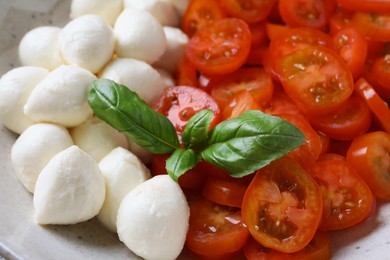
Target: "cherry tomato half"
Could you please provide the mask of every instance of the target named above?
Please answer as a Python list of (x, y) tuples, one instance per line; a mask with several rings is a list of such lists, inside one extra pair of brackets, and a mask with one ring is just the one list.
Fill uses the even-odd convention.
[(367, 13), (365, 12), (356, 12), (353, 17), (351, 22), (353, 26), (359, 30), (362, 34), (371, 39), (376, 41), (385, 42), (390, 41), (390, 14)]
[(231, 16), (239, 18), (249, 23), (252, 23), (260, 21), (265, 20), (271, 11), (273, 7), (277, 0), (264, 0), (260, 1), (252, 0), (220, 0), (221, 4)]
[(336, 0), (338, 3), (347, 8), (352, 10), (370, 12), (390, 12), (390, 3), (389, 1), (379, 0), (358, 0), (360, 1), (354, 0)]

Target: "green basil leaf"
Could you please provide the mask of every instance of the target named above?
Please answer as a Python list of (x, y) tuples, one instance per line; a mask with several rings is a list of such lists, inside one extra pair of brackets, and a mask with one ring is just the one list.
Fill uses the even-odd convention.
[(305, 137), (301, 131), (292, 124), (280, 118), (265, 114), (259, 111), (252, 110), (246, 112), (239, 117), (225, 121), (219, 124), (212, 130), (209, 140), (209, 146), (201, 152), (202, 158), (208, 162), (229, 172), (234, 177), (241, 177), (249, 174), (267, 165), (272, 161), (281, 157), (298, 147), (305, 141)]
[(172, 124), (166, 117), (150, 108), (135, 92), (122, 85), (118, 84), (113, 81), (105, 79), (99, 79), (94, 81), (90, 87), (88, 95), (88, 101), (96, 116), (106, 122), (119, 131), (124, 133), (137, 144), (153, 153), (157, 154), (170, 153), (176, 150), (180, 145), (175, 128)]
[(183, 174), (198, 164), (200, 160), (201, 159), (199, 154), (197, 154), (194, 150), (190, 149), (186, 149), (179, 148), (167, 159), (166, 164), (166, 168), (168, 173), (173, 180), (178, 181), (178, 178)]
[(212, 110), (208, 109), (199, 112), (192, 117), (190, 119), (187, 123), (187, 125), (182, 134), (182, 141), (185, 146), (189, 148), (197, 149), (201, 149), (206, 145), (208, 140), (210, 123), (213, 116)]

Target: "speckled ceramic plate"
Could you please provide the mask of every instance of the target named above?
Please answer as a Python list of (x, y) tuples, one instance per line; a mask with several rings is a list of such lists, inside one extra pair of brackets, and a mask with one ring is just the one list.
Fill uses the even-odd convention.
[[(40, 226), (34, 223), (32, 216), (33, 212), (32, 195), (26, 191), (16, 178), (10, 162), (10, 151), (17, 136), (0, 125), (0, 254), (9, 259), (137, 259), (118, 239), (117, 235), (107, 231), (94, 219), (84, 223), (68, 226)], [(63, 26), (68, 20), (70, 0), (0, 0), (0, 76), (19, 64), (17, 53), (17, 46), (22, 36), (29, 30), (37, 26), (52, 25)], [(380, 260), (390, 259), (390, 204), (378, 204), (378, 212), (367, 221), (347, 230), (332, 233), (332, 241), (333, 259), (371, 259)]]

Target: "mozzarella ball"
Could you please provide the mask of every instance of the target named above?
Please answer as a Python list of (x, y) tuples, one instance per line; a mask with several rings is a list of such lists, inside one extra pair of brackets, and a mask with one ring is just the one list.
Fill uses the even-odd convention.
[(34, 124), (27, 128), (18, 138), (14, 144), (11, 151), (11, 159), (13, 167), (18, 178), (24, 186), (29, 192), (34, 193), (34, 191), (37, 179), (42, 169), (43, 169), (53, 156), (73, 145), (73, 141), (67, 129), (58, 125), (42, 123), (43, 124)]
[(164, 89), (164, 84), (158, 73), (155, 69), (145, 62), (134, 59), (126, 58), (120, 58), (113, 61), (107, 65), (101, 73), (100, 77), (112, 80), (120, 84), (124, 85), (135, 92), (148, 103), (151, 104), (161, 95)]
[(103, 0), (72, 0), (70, 14), (70, 19), (74, 19), (83, 15), (89, 14), (93, 14), (101, 16), (106, 22), (108, 24), (112, 26), (118, 16), (122, 10), (123, 5), (122, 0), (109, 0), (111, 1)]
[(156, 68), (156, 71), (159, 73), (160, 77), (162, 80), (165, 87), (171, 87), (175, 86), (175, 81), (173, 77), (169, 72), (164, 69), (160, 68)]
[(175, 7), (177, 11), (180, 16), (183, 16), (186, 11), (189, 4), (190, 0), (165, 0), (165, 1), (169, 2)]
[(94, 73), (99, 72), (104, 65), (110, 61), (113, 55), (115, 44), (115, 39), (113, 30), (99, 15), (83, 15), (69, 22), (62, 30), (59, 41), (62, 55), (67, 64), (82, 67)]
[(23, 65), (30, 66), (36, 66), (46, 68), (52, 70), (66, 63), (65, 62), (62, 57), (59, 46), (59, 36), (61, 32), (61, 28), (53, 26), (42, 26), (31, 30), (23, 37), (19, 45), (19, 57)]
[(164, 52), (166, 47), (166, 38), (161, 24), (151, 15), (147, 12), (131, 8), (127, 8), (119, 15), (114, 26), (114, 30), (116, 39), (116, 45), (115, 49), (116, 53), (119, 57), (135, 58), (146, 62), (150, 64), (158, 60)]
[(167, 47), (165, 52), (160, 58), (154, 65), (157, 67), (165, 69), (171, 73), (175, 72), (177, 68), (179, 62), (182, 58), (184, 54), (184, 50), (189, 40), (188, 36), (184, 32), (177, 28), (169, 27), (165, 27), (163, 28), (167, 41)]
[(33, 200), (35, 212), (35, 221), (39, 224), (74, 224), (91, 219), (97, 215), (104, 201), (105, 195), (105, 186), (104, 179), (95, 160), (76, 146), (72, 146), (67, 149), (55, 155), (45, 167), (40, 174), (37, 181)]
[(7, 128), (16, 133), (20, 134), (28, 127), (34, 123), (31, 119), (24, 114), (23, 108), (32, 91), (39, 82), (48, 75), (49, 71), (44, 68), (28, 66), (25, 66), (17, 68), (11, 70), (2, 76), (0, 80), (0, 120)]
[(189, 224), (189, 208), (185, 197), (178, 183), (174, 181), (167, 175), (158, 175), (140, 184), (130, 191), (123, 200), (118, 211), (117, 222), (117, 230), (120, 240), (133, 252), (139, 256), (148, 259), (176, 259), (182, 250), (185, 240)]
[(99, 162), (99, 167), (105, 179), (106, 185), (106, 197), (103, 205), (98, 215), (99, 221), (108, 229), (113, 232), (116, 232), (116, 223), (117, 215), (120, 204), (123, 199), (133, 188), (142, 183), (151, 177), (149, 170), (134, 154), (123, 148), (119, 147), (114, 149)]
[(82, 123), (92, 115), (92, 110), (89, 105), (87, 99), (88, 89), (90, 85), (96, 78), (94, 74), (84, 69), (68, 65), (63, 65), (48, 74), (33, 90), (24, 107), (24, 113), (34, 121), (37, 122), (47, 122), (56, 123), (68, 127), (73, 127)]
[(70, 130), (70, 133), (73, 139), (75, 144), (84, 151), (90, 155), (98, 162), (105, 156), (115, 148), (119, 146), (121, 147), (128, 148), (128, 145), (126, 136), (110, 126), (106, 123), (95, 117), (91, 117), (93, 118), (88, 119), (83, 123), (77, 126)]
[(178, 13), (173, 5), (169, 1), (163, 0), (141, 0), (143, 1), (135, 0), (124, 0), (124, 8), (133, 8), (141, 10), (148, 12), (153, 16), (163, 25), (174, 26), (178, 26), (180, 18)]

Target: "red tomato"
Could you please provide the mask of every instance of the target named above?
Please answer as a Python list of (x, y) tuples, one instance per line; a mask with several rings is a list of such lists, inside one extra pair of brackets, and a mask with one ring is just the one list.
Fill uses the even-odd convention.
[(305, 247), (312, 239), (316, 231), (322, 215), (322, 199), (319, 187), (315, 181), (292, 159), (288, 157), (282, 157), (269, 165), (259, 170), (250, 184), (244, 196), (242, 207), (242, 216), (248, 228), (254, 239), (264, 246), (276, 250), (287, 253), (297, 252)]
[(376, 79), (379, 84), (385, 88), (389, 93), (390, 89), (390, 52), (385, 55), (378, 57), (374, 62), (372, 66), (371, 73), (373, 74), (372, 76)]
[(355, 84), (355, 88), (357, 92), (367, 103), (373, 113), (378, 120), (381, 125), (386, 131), (390, 133), (390, 111), (387, 104), (376, 92), (372, 87), (364, 78), (360, 78)]
[(195, 68), (189, 61), (185, 56), (183, 56), (178, 65), (178, 66), (177, 70), (175, 74), (176, 84), (180, 86), (190, 86), (197, 87), (198, 85), (197, 73)]
[(366, 182), (376, 197), (387, 200), (390, 200), (390, 181), (389, 177), (390, 157), (389, 158), (390, 150), (390, 136), (387, 132), (377, 131), (368, 133), (357, 138), (353, 141), (347, 153), (347, 160), (357, 172)]
[(365, 38), (353, 27), (346, 27), (337, 32), (333, 37), (334, 45), (336, 49), (339, 54), (346, 62), (355, 80), (359, 76), (360, 76), (364, 68), (365, 61), (367, 56), (367, 42)]
[(241, 249), (246, 242), (249, 236), (248, 229), (242, 220), (240, 209), (229, 207), (219, 205), (205, 199), (191, 205), (190, 210), (189, 228), (187, 235), (186, 246), (192, 251), (198, 254), (210, 256), (216, 255), (220, 255), (237, 251)]
[(183, 16), (181, 28), (188, 36), (192, 36), (199, 28), (206, 27), (213, 23), (215, 21), (220, 20), (227, 17), (226, 13), (219, 5), (218, 1), (214, 0), (191, 0)]
[(320, 29), (326, 26), (332, 13), (333, 13), (335, 6), (334, 0), (308, 0), (304, 1), (300, 0), (279, 0), (279, 10), (283, 20), (286, 24), (292, 27), (308, 27)]
[(271, 101), (264, 108), (265, 112), (272, 115), (275, 115), (287, 113), (293, 114), (300, 117), (305, 117), (305, 115), (299, 109), (285, 93), (284, 91), (279, 89), (275, 89)]
[(268, 37), (271, 41), (285, 33), (289, 30), (289, 27), (288, 27), (284, 25), (277, 24), (271, 23), (268, 22), (266, 25), (266, 32)]
[(326, 260), (331, 259), (331, 253), (330, 238), (328, 233), (327, 232), (318, 230), (313, 238), (310, 242), (305, 248), (298, 252), (289, 255), (291, 260)]
[(354, 13), (355, 12), (348, 9), (346, 9), (341, 6), (337, 6), (335, 11), (332, 15), (329, 20), (329, 30), (332, 35), (336, 34), (339, 31), (345, 27), (349, 24), (350, 24), (352, 18), (353, 18)]
[(322, 155), (328, 152), (330, 147), (330, 137), (323, 133), (319, 131), (317, 131), (317, 132), (320, 137), (321, 143), (321, 147), (322, 147), (320, 155)]
[(245, 256), (247, 260), (290, 260), (290, 254), (285, 253), (281, 252), (265, 247), (252, 238), (250, 238), (244, 246), (243, 250)]
[(377, 14), (360, 12), (356, 12), (351, 22), (353, 26), (361, 32), (365, 36), (371, 39), (376, 41), (385, 42), (390, 41), (390, 14)]
[(322, 159), (315, 163), (315, 165), (307, 170), (320, 186), (323, 200), (323, 210), (322, 219), (319, 228), (325, 230), (337, 230), (349, 227), (363, 221), (371, 211), (373, 201), (373, 197), (370, 189), (364, 181), (355, 171), (349, 163), (343, 158), (329, 157), (326, 159)]
[(311, 117), (310, 120), (311, 125), (316, 129), (323, 132), (330, 137), (334, 139), (341, 140), (351, 140), (364, 133), (370, 128), (371, 122), (371, 112), (368, 106), (364, 100), (360, 96), (354, 95), (346, 101), (338, 110), (329, 114), (324, 115), (320, 117)]
[(167, 117), (174, 125), (179, 136), (180, 137), (186, 126), (189, 119), (198, 112), (205, 109), (211, 109), (214, 113), (211, 123), (211, 128), (220, 122), (220, 110), (217, 104), (211, 96), (204, 91), (198, 88), (187, 86), (179, 86), (167, 88), (155, 104), (154, 109)]
[(240, 116), (240, 115), (249, 110), (261, 110), (261, 109), (260, 105), (256, 102), (248, 90), (242, 90), (232, 97), (228, 105), (223, 109), (222, 114), (223, 119), (225, 120), (236, 117)]
[(382, 12), (380, 13), (386, 12), (390, 12), (390, 3), (389, 1), (379, 0), (358, 0), (360, 1), (354, 0), (336, 0), (338, 3), (347, 8), (352, 10), (370, 12)]
[(273, 83), (270, 76), (266, 73), (264, 69), (257, 67), (251, 68), (242, 68), (235, 72), (226, 76), (225, 78), (221, 80), (219, 79), (215, 81), (211, 80), (210, 83), (211, 91), (211, 95), (216, 101), (222, 109), (226, 107), (235, 95), (243, 90), (248, 90), (256, 102), (257, 102), (261, 105), (265, 104), (270, 101), (273, 91)]
[(297, 51), (279, 60), (276, 71), (280, 74), (283, 87), (287, 94), (297, 105), (303, 112), (309, 115), (319, 115), (328, 113), (336, 110), (349, 98), (353, 91), (354, 87), (352, 75), (349, 69), (343, 60), (335, 53), (328, 48), (311, 46)]
[(203, 27), (195, 33), (186, 46), (185, 53), (193, 65), (201, 72), (210, 75), (217, 75), (230, 73), (240, 68), (245, 62), (250, 51), (251, 35), (248, 25), (242, 20), (234, 18), (225, 18), (227, 19), (218, 20), (206, 27)]
[(266, 57), (268, 50), (268, 46), (266, 45), (262, 45), (264, 46), (259, 46), (251, 48), (247, 59), (245, 63), (245, 66), (259, 66), (263, 65), (265, 57)]
[(265, 20), (251, 24), (249, 24), (249, 28), (251, 32), (251, 48), (265, 45), (267, 41), (266, 24)]
[(220, 0), (221, 4), (231, 16), (239, 18), (249, 23), (259, 22), (257, 21), (265, 20), (270, 13), (273, 7), (277, 0), (260, 0), (262, 1), (254, 0)]

